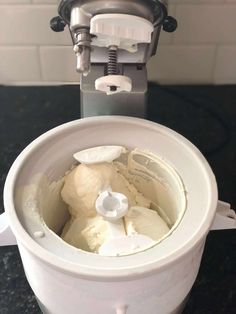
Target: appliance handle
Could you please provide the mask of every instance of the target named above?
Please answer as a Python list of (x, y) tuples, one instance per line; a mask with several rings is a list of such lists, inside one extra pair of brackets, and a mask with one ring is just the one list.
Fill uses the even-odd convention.
[(236, 214), (234, 210), (232, 209), (231, 208), (230, 204), (222, 201), (218, 201), (216, 213), (215, 218), (211, 227), (211, 230), (221, 230), (232, 229), (236, 229)]
[(6, 213), (5, 212), (0, 215), (0, 246), (17, 245), (16, 239), (9, 225)]

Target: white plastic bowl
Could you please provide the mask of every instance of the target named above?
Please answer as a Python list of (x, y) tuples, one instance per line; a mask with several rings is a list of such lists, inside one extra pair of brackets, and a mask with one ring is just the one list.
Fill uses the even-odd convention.
[[(136, 314), (177, 313), (180, 309), (193, 284), (198, 272), (206, 236), (212, 224), (216, 212), (217, 202), (217, 188), (214, 175), (205, 159), (196, 147), (183, 137), (175, 132), (163, 126), (142, 119), (113, 116), (80, 119), (60, 126), (44, 134), (31, 143), (19, 156), (14, 163), (7, 177), (4, 193), (4, 204), (10, 227), (16, 237), (27, 278), (44, 312), (55, 314), (73, 313), (90, 314), (96, 313), (113, 314)], [(106, 257), (78, 250), (68, 245), (60, 244), (64, 242), (57, 236), (50, 238), (48, 246), (43, 242), (48, 237), (36, 238), (30, 232), (20, 201), (16, 199), (16, 193), (19, 188), (30, 183), (35, 174), (39, 172), (47, 175), (51, 181), (58, 180), (69, 168), (73, 161), (73, 154), (78, 151), (87, 148), (102, 145), (120, 145), (130, 148), (138, 148), (146, 149), (164, 158), (171, 166), (175, 168), (183, 181), (186, 190), (187, 206), (184, 216), (178, 226), (170, 236), (157, 245), (145, 251), (131, 255), (119, 257)]]

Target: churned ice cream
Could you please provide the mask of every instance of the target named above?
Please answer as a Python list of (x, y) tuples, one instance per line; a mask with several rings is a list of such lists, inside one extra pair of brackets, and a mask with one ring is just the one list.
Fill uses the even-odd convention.
[(61, 192), (62, 198), (69, 206), (70, 213), (74, 217), (83, 216), (88, 217), (92, 217), (96, 215), (95, 202), (100, 192), (106, 189), (110, 186), (113, 191), (122, 193), (128, 198), (129, 206), (141, 206), (149, 208), (150, 206), (150, 200), (146, 199), (142, 194), (138, 192), (134, 185), (130, 184), (126, 178), (121, 174), (119, 172), (118, 168), (112, 163), (101, 163), (99, 164), (94, 164), (90, 165), (80, 164), (65, 177), (65, 183)]
[(165, 235), (169, 230), (167, 223), (162, 219), (156, 211), (151, 209), (151, 201), (147, 198), (125, 177), (124, 172), (120, 173), (120, 168), (116, 162), (110, 160), (107, 162), (98, 158), (99, 162), (86, 164), (82, 163), (78, 165), (67, 174), (64, 179), (64, 185), (61, 191), (62, 198), (67, 205), (71, 217), (64, 226), (61, 236), (66, 242), (80, 249), (91, 252), (98, 252), (102, 244), (111, 239), (112, 235), (110, 231), (109, 224), (102, 216), (97, 213), (95, 205), (97, 198), (101, 192), (111, 188), (113, 192), (121, 193), (127, 197), (129, 209), (127, 213), (123, 218), (126, 235), (129, 236), (136, 234), (141, 234), (149, 237), (156, 242)]

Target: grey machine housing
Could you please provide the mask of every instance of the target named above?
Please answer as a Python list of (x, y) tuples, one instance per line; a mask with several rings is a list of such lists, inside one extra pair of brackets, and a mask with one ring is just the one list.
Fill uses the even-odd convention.
[[(147, 75), (146, 64), (149, 58), (156, 53), (159, 36), (162, 28), (167, 32), (171, 32), (175, 30), (177, 26), (176, 20), (167, 14), (167, 5), (166, 1), (154, 0), (63, 0), (59, 2), (58, 10), (59, 16), (54, 17), (51, 21), (51, 27), (55, 32), (63, 31), (66, 25), (68, 25), (77, 59), (77, 70), (80, 74), (81, 106), (81, 117), (101, 115), (122, 115), (140, 117), (145, 117), (146, 113), (147, 89)], [(93, 45), (93, 35), (90, 34), (90, 22), (91, 18), (100, 14), (127, 14), (143, 18), (149, 21), (153, 24), (154, 28), (151, 39), (151, 43), (140, 43), (136, 52), (132, 52), (122, 49), (109, 49), (106, 47), (98, 47)], [(115, 74), (124, 75), (131, 78), (132, 82), (132, 90), (129, 92), (120, 92), (109, 95), (95, 89), (95, 83), (96, 79), (108, 74)], [(110, 86), (111, 90), (116, 90), (116, 86)]]

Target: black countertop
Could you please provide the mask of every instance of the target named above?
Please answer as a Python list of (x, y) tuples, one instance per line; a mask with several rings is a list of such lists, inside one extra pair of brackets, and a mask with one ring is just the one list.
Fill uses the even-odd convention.
[[(236, 209), (236, 86), (158, 86), (150, 83), (149, 90), (149, 96), (148, 119), (158, 122), (171, 128), (183, 135), (195, 144), (203, 153), (212, 167), (217, 179), (219, 191), (219, 198), (230, 203)], [(24, 147), (42, 133), (62, 123), (79, 118), (79, 86), (63, 86), (61, 87), (0, 87), (0, 145), (0, 212), (3, 212), (2, 191), (7, 173), (14, 160)], [(229, 230), (225, 231), (211, 231), (208, 236), (199, 274), (191, 292), (184, 314), (211, 313), (221, 313), (230, 314), (236, 313), (236, 242), (235, 231)], [(0, 247), (0, 314), (41, 313), (39, 309), (34, 296), (26, 280), (17, 247)]]

